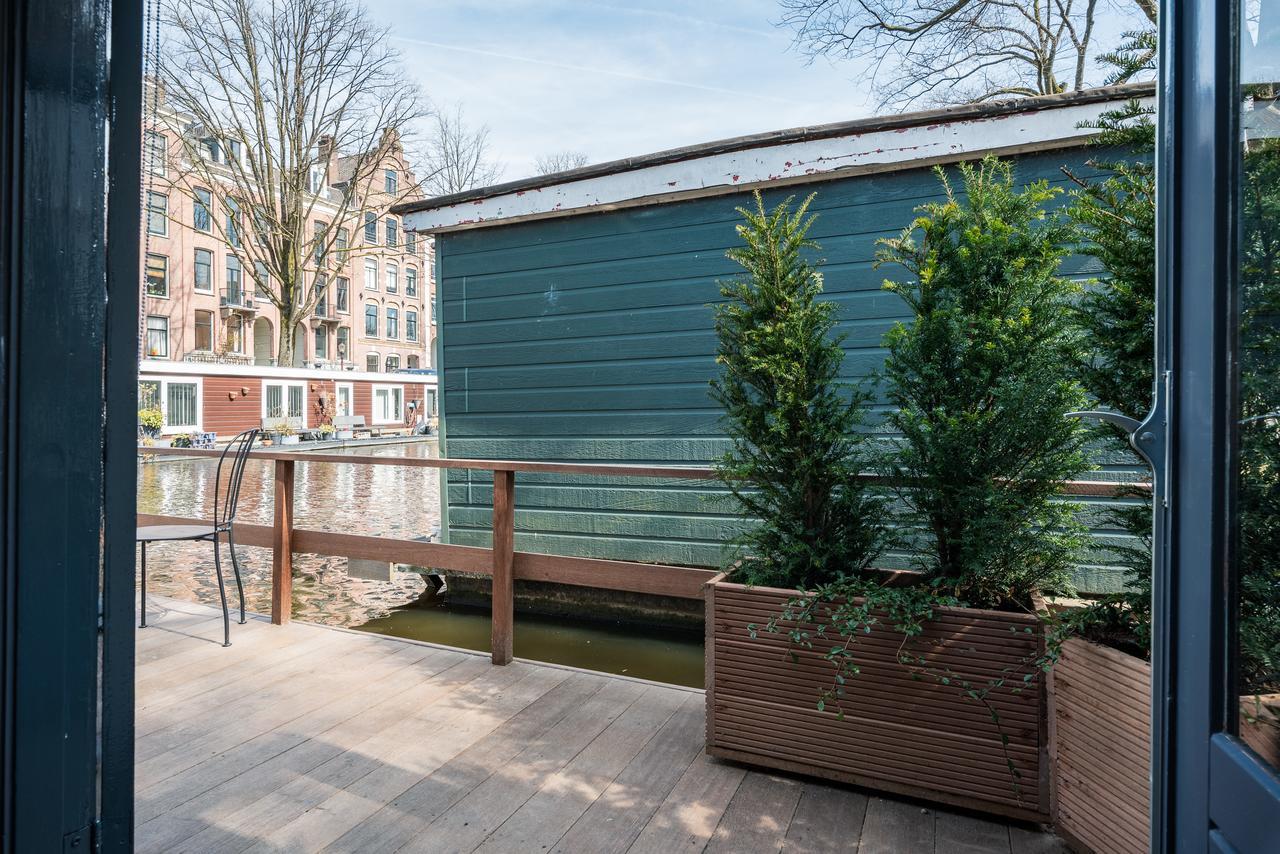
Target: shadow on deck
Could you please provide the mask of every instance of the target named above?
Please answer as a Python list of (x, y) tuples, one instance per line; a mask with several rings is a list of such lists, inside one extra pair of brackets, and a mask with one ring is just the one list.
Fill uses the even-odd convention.
[(1065, 852), (1056, 838), (1029, 828), (803, 779), (753, 771), (703, 754), (703, 692), (521, 661), (495, 668), (485, 655), (303, 623), (274, 628), (262, 617), (233, 628), (233, 647), (222, 649), (220, 611), (201, 605), (153, 597), (148, 621), (154, 625), (137, 633), (137, 852), (343, 851), (630, 852), (720, 851), (747, 852)]

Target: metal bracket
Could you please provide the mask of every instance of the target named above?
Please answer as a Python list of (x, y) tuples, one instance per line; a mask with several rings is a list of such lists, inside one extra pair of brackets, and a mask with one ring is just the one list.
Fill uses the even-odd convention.
[(1095, 419), (1115, 426), (1124, 433), (1130, 446), (1152, 470), (1153, 500), (1161, 506), (1167, 506), (1168, 500), (1164, 475), (1167, 470), (1169, 447), (1167, 439), (1167, 424), (1166, 407), (1170, 392), (1171, 372), (1165, 371), (1162, 378), (1162, 393), (1157, 394), (1152, 410), (1142, 421), (1118, 412), (1107, 410), (1092, 410), (1074, 411), (1065, 413), (1070, 417)]

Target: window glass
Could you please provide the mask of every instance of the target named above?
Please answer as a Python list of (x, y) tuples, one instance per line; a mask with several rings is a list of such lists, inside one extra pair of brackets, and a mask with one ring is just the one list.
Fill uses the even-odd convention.
[(414, 342), (418, 341), (418, 315), (416, 311), (412, 310), (406, 310), (405, 318), (406, 328), (405, 336), (407, 341)]
[(146, 135), (146, 145), (147, 167), (151, 173), (161, 176), (166, 175), (168, 153), (166, 137), (162, 134), (149, 130)]
[(416, 253), (416, 233), (410, 230), (404, 230), (404, 238), (405, 248), (408, 253)]
[(243, 320), (239, 315), (231, 315), (226, 322), (226, 346), (228, 351), (234, 353), (241, 353), (244, 351)]
[[(338, 229), (335, 241), (335, 248), (340, 252), (344, 251), (348, 248), (349, 236), (348, 228), (343, 227)], [(345, 256), (339, 258), (339, 263), (345, 263)]]
[(398, 223), (396, 219), (392, 218), (387, 218), (385, 222), (386, 245), (389, 247), (397, 247), (399, 242), (398, 237)]
[(168, 316), (147, 316), (147, 355), (151, 357), (167, 358), (169, 354), (169, 342), (168, 338), (169, 326)]
[(159, 254), (149, 253), (146, 256), (146, 287), (148, 296), (157, 297), (169, 297), (167, 262), (167, 257)]
[(377, 372), (379, 368), (380, 363), (378, 354), (371, 353), (366, 356), (366, 370), (369, 372)]
[(228, 255), (226, 262), (226, 304), (236, 306), (245, 305), (247, 297), (242, 288), (242, 269), (239, 259), (234, 255)]
[(396, 293), (398, 290), (398, 265), (391, 263), (386, 263), (386, 291), (389, 293)]
[(339, 312), (345, 312), (349, 311), (349, 280), (343, 276), (336, 279), (336, 310)]
[(255, 261), (255, 284), (259, 289), (259, 293), (268, 289), (270, 282), (270, 277), (265, 263), (259, 261)]
[(365, 271), (365, 289), (369, 291), (378, 291), (378, 271), (376, 261), (370, 259), (365, 261), (364, 267)]
[(210, 190), (197, 187), (194, 191), (193, 206), (193, 226), (196, 231), (208, 233), (211, 229), (211, 222), (212, 200)]
[(377, 217), (375, 213), (371, 212), (365, 212), (364, 217), (364, 239), (366, 244), (376, 244), (377, 240)]
[(407, 356), (406, 361), (407, 368), (411, 369), (418, 369), (420, 364), (418, 356), (412, 354)]
[(340, 417), (348, 417), (352, 415), (352, 387), (348, 384), (337, 384), (335, 389), (336, 395), (336, 414)]
[(403, 390), (397, 386), (375, 386), (373, 390), (373, 415), (375, 423), (389, 424), (403, 421), (403, 411), (402, 402)]
[(194, 288), (199, 291), (212, 292), (212, 263), (213, 256), (211, 251), (204, 249), (196, 249), (194, 255)]
[(225, 203), (226, 215), (225, 238), (229, 245), (236, 247), (240, 246), (240, 211), (238, 203), (234, 200), (228, 198)]
[(391, 372), (398, 370), (400, 366), (400, 357), (396, 354), (387, 355), (386, 362), (386, 371)]
[(398, 192), (398, 180), (396, 171), (393, 169), (386, 169), (384, 172), (384, 190), (386, 193), (393, 194)]
[(327, 328), (320, 326), (314, 330), (314, 355), (316, 359), (328, 359), (328, 337)]
[(398, 327), (398, 309), (388, 306), (386, 310), (386, 328), (385, 333), (387, 338), (396, 340), (399, 336)]
[(149, 234), (164, 236), (168, 234), (167, 196), (163, 194), (149, 191), (147, 195), (147, 230)]
[(365, 318), (365, 335), (368, 337), (376, 337), (378, 333), (378, 308), (376, 304), (370, 303), (366, 305)]
[(340, 360), (344, 360), (350, 356), (349, 342), (350, 338), (350, 328), (345, 326), (337, 328), (336, 341), (337, 356)]
[(211, 311), (197, 309), (194, 313), (194, 327), (195, 331), (194, 344), (194, 349), (207, 352), (213, 350), (213, 315)]
[(417, 270), (411, 267), (406, 269), (406, 296), (417, 296)]
[(160, 387), (161, 385), (159, 381), (151, 380), (140, 380), (138, 383), (138, 409), (161, 409)]
[(166, 381), (165, 397), (167, 408), (165, 415), (166, 426), (173, 428), (194, 428), (198, 426), (197, 415), (197, 387), (196, 383)]
[(313, 223), (313, 243), (314, 261), (317, 266), (325, 264), (326, 223), (317, 221)]

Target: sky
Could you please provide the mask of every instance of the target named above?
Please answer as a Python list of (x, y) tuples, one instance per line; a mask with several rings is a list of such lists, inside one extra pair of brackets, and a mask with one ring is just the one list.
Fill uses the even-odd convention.
[(754, 132), (870, 116), (874, 106), (852, 65), (819, 60), (810, 64), (793, 48), (790, 33), (773, 25), (779, 12), (775, 0), (613, 0), (364, 0), (374, 19), (391, 27), (394, 44), (428, 95), (437, 103), (462, 102), (469, 124), (489, 126), (492, 156), (506, 163), (502, 181), (532, 175), (537, 156), (569, 149), (586, 153), (593, 163)]

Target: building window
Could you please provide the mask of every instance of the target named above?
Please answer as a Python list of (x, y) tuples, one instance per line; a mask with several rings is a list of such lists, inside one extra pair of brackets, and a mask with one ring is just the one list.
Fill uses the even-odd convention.
[(336, 352), (339, 360), (346, 360), (350, 354), (350, 349), (349, 345), (350, 337), (350, 328), (345, 326), (337, 328), (336, 335)]
[(336, 282), (336, 311), (346, 314), (349, 310), (349, 280), (345, 277), (337, 277)]
[(389, 247), (397, 247), (399, 242), (398, 237), (398, 223), (396, 219), (392, 218), (387, 218), (385, 222), (386, 245)]
[(168, 230), (168, 223), (167, 208), (168, 198), (165, 194), (148, 191), (147, 196), (147, 232), (154, 235), (167, 236)]
[(226, 261), (226, 280), (227, 286), (226, 301), (228, 305), (241, 306), (245, 304), (246, 296), (243, 292), (242, 275), (242, 267), (238, 258), (233, 255), (228, 255)]
[(378, 270), (376, 261), (372, 260), (366, 260), (364, 265), (365, 275), (365, 291), (378, 291)]
[(327, 328), (320, 326), (315, 329), (314, 340), (314, 355), (316, 359), (328, 359), (328, 337)]
[(406, 357), (406, 365), (408, 369), (415, 370), (419, 368), (420, 365), (419, 356), (412, 354)]
[(323, 190), (325, 177), (325, 167), (321, 164), (313, 164), (309, 170), (310, 192), (317, 195)]
[(269, 289), (270, 277), (268, 270), (265, 263), (261, 261), (255, 261), (255, 278), (254, 282), (259, 293), (264, 293)]
[[(386, 424), (401, 423), (403, 419), (403, 388), (399, 386), (373, 386), (373, 424)], [(390, 356), (387, 360), (390, 364)]]
[(417, 270), (411, 267), (406, 269), (406, 295), (412, 297), (417, 295)]
[(386, 290), (389, 294), (398, 292), (398, 266), (394, 263), (387, 263), (386, 268)]
[(405, 229), (404, 232), (404, 241), (406, 251), (411, 254), (416, 252), (416, 234), (414, 231)]
[(195, 310), (194, 315), (194, 350), (209, 352), (213, 349), (213, 312), (206, 310)]
[(160, 409), (163, 417), (162, 433), (192, 432), (199, 429), (201, 416), (201, 379), (176, 379), (146, 378), (138, 381), (138, 407)]
[(196, 291), (212, 292), (212, 271), (213, 255), (210, 250), (196, 248), (194, 256), (194, 287)]
[(146, 288), (148, 296), (167, 298), (169, 294), (168, 282), (167, 257), (159, 254), (150, 253), (146, 254)]
[(212, 197), (209, 190), (201, 188), (196, 188), (193, 193), (193, 226), (196, 231), (207, 233), (211, 230)]
[(166, 137), (159, 132), (147, 131), (146, 136), (146, 143), (147, 167), (151, 173), (161, 176), (166, 175), (168, 150)]
[(313, 241), (314, 261), (317, 266), (323, 265), (325, 261), (325, 240), (326, 224), (319, 221), (313, 222)]
[(400, 364), (400, 358), (398, 354), (391, 354), (386, 357), (386, 372), (393, 372), (399, 370)]
[(219, 144), (216, 138), (210, 137), (202, 140), (201, 145), (206, 150), (207, 158), (210, 162), (217, 163), (221, 162), (221, 153)]
[(147, 316), (147, 353), (148, 357), (169, 358), (169, 318), (165, 316)]
[(224, 206), (226, 209), (226, 218), (225, 237), (229, 245), (236, 247), (240, 246), (240, 211), (238, 203), (232, 199), (227, 199)]
[(329, 316), (327, 297), (327, 291), (324, 287), (324, 280), (322, 276), (317, 276), (316, 288), (320, 294), (315, 307), (314, 314), (316, 317), (325, 318)]
[(398, 311), (395, 307), (388, 306), (386, 309), (386, 328), (385, 332), (388, 339), (398, 339), (399, 335), (398, 328)]
[(380, 356), (374, 352), (366, 355), (366, 371), (371, 372), (378, 372), (380, 364)]
[(241, 162), (241, 144), (239, 140), (233, 139), (227, 140), (227, 162), (228, 164)]
[(366, 244), (377, 244), (377, 217), (375, 213), (371, 212), (365, 212), (364, 217), (364, 240)]
[(262, 416), (264, 420), (289, 419), (295, 426), (305, 428), (305, 383), (301, 382), (263, 382), (263, 407)]
[(370, 303), (366, 305), (365, 316), (365, 333), (366, 337), (377, 337), (378, 333), (378, 308), (376, 304)]
[(232, 314), (227, 320), (225, 326), (226, 348), (229, 352), (238, 353), (244, 353), (243, 319), (238, 315)]
[(398, 192), (398, 177), (395, 169), (386, 169), (384, 172), (384, 191), (389, 194), (394, 194)]
[(346, 264), (346, 253), (349, 243), (349, 233), (347, 228), (342, 227), (337, 230), (335, 241), (335, 248), (339, 254), (338, 264)]
[(406, 310), (405, 316), (406, 340), (410, 342), (416, 342), (418, 339), (418, 313), (413, 310)]

